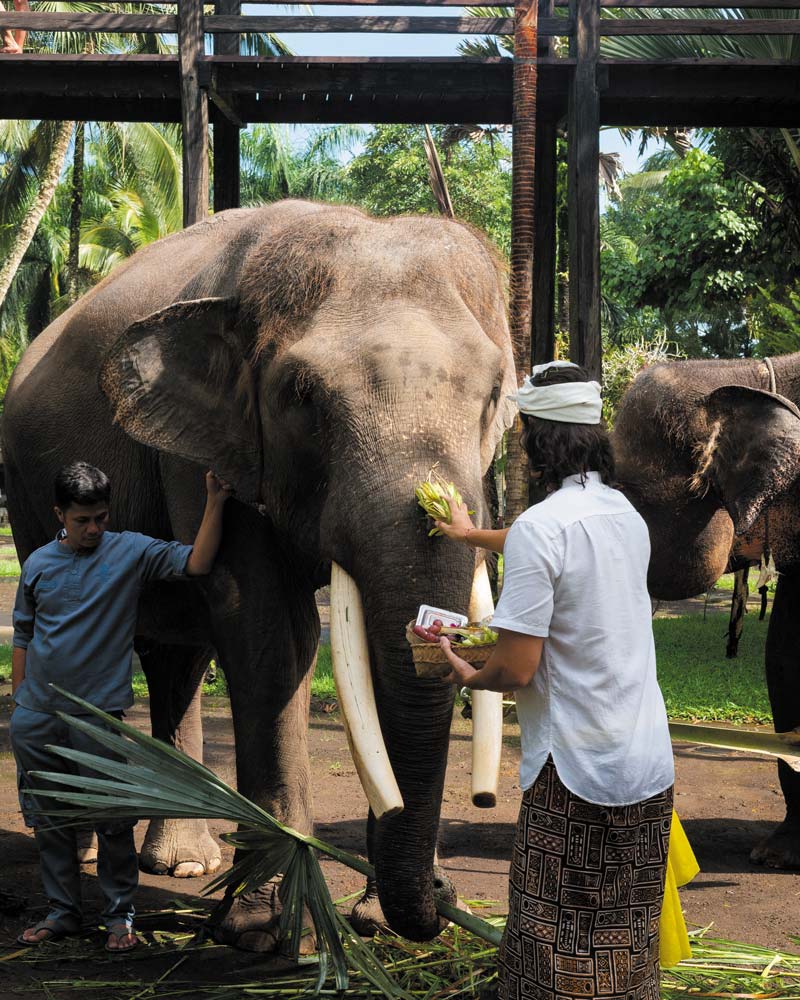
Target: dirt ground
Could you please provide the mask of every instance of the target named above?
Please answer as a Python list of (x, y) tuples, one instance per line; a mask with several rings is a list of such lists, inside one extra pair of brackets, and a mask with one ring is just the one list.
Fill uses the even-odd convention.
[[(800, 935), (800, 874), (754, 867), (747, 860), (751, 846), (782, 818), (783, 808), (774, 762), (753, 755), (682, 745), (676, 748), (676, 807), (701, 865), (701, 875), (680, 893), (688, 922), (697, 926), (712, 925), (711, 934), (772, 948), (800, 952), (792, 937)], [(100, 933), (89, 931), (100, 907), (93, 865), (84, 869), (84, 891), (87, 902), (87, 934), (81, 941), (48, 946), (48, 951), (20, 953), (13, 940), (27, 922), (44, 914), (34, 841), (23, 825), (18, 811), (14, 766), (7, 735), (11, 704), (9, 685), (0, 688), (0, 1000), (12, 997), (78, 997), (88, 988), (101, 1000), (122, 995), (119, 984), (123, 979), (151, 983), (176, 964), (175, 949), (159, 947), (159, 931), (191, 933), (200, 926), (209, 903), (198, 898), (209, 878), (184, 881), (143, 874), (137, 902), (138, 925), (148, 946), (125, 958), (104, 954)], [(482, 811), (470, 804), (470, 723), (455, 711), (440, 832), (439, 857), (464, 899), (489, 903), (477, 912), (505, 912), (507, 870), (520, 794), (518, 783), (519, 737), (513, 715), (506, 723), (497, 808)], [(317, 836), (355, 854), (363, 851), (366, 806), (337, 713), (319, 710), (311, 715), (310, 738)], [(261, 957), (220, 947), (195, 951), (181, 968), (181, 976), (206, 985), (262, 980), (276, 968)], [(226, 700), (205, 699), (205, 761), (228, 782), (233, 783), (233, 734)], [(334, 899), (359, 891), (361, 877), (331, 861), (322, 862)], [(0, 623), (5, 625), (13, 600), (15, 581), (0, 581)], [(142, 701), (128, 717), (142, 728), (147, 727), (147, 704)], [(702, 611), (702, 600), (694, 607), (660, 607), (657, 615)], [(720, 594), (712, 602), (712, 611), (723, 614), (730, 596)], [(67, 985), (77, 979), (87, 980), (83, 991)], [(223, 864), (230, 861), (232, 850), (222, 844)], [(212, 832), (220, 833), (225, 825), (214, 822)], [(142, 838), (145, 824), (138, 824), (137, 837)]]
[[(676, 805), (703, 870), (694, 883), (681, 892), (688, 922), (702, 926), (713, 924), (713, 934), (778, 949), (799, 950), (789, 937), (800, 934), (800, 877), (795, 873), (758, 868), (748, 862), (749, 847), (781, 818), (782, 808), (774, 764), (751, 755), (681, 746), (676, 749), (677, 781)], [(98, 982), (92, 994), (104, 998), (119, 995), (110, 983), (128, 977), (150, 983), (175, 963), (175, 953), (154, 947), (159, 929), (196, 928), (201, 918), (189, 912), (176, 917), (174, 909), (190, 911), (207, 879), (184, 881), (143, 875), (138, 901), (139, 926), (152, 946), (124, 959), (105, 956), (98, 933), (82, 942), (79, 961), (73, 944), (50, 946), (50, 957), (23, 955), (14, 959), (14, 937), (27, 920), (42, 913), (44, 902), (39, 889), (34, 842), (22, 825), (17, 808), (13, 762), (8, 749), (7, 728), (11, 705), (7, 690), (0, 693), (0, 899), (24, 897), (24, 909), (0, 915), (0, 997), (78, 995), (57, 985), (80, 976), (110, 984), (106, 992)], [(440, 836), (440, 859), (465, 899), (493, 901), (488, 912), (503, 912), (506, 905), (506, 874), (520, 792), (517, 775), (519, 744), (516, 724), (507, 720), (497, 808), (477, 810), (469, 800), (470, 724), (455, 713)], [(318, 712), (311, 718), (310, 737), (318, 837), (352, 852), (362, 852), (366, 804), (352, 765), (343, 731), (336, 715)], [(192, 967), (199, 981), (228, 983), (268, 972), (261, 958), (221, 948), (198, 952)], [(224, 778), (232, 783), (233, 735), (226, 701), (209, 698), (206, 708), (206, 761)], [(361, 878), (331, 861), (322, 862), (335, 898), (358, 890)], [(85, 885), (89, 923), (99, 903), (92, 866), (86, 866)], [(145, 703), (137, 705), (130, 715), (136, 725), (148, 724)], [(230, 850), (223, 845), (224, 860), (230, 860)], [(225, 827), (213, 824), (216, 833)]]

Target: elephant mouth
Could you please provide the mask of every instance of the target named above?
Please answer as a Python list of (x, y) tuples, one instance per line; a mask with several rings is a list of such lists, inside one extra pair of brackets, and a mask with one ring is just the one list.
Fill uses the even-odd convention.
[[(331, 625), (330, 630), (333, 671), (342, 719), (356, 770), (373, 814), (378, 820), (396, 815), (405, 807), (382, 734), (373, 685), (365, 618), (361, 596), (356, 581), (335, 561), (331, 569)], [(478, 807), (493, 807), (496, 803), (502, 734), (502, 694), (477, 690), (472, 697), (473, 727), (472, 758), (472, 801)], [(494, 608), (485, 562), (479, 562), (475, 571), (469, 610), (470, 620), (481, 620), (493, 612)]]

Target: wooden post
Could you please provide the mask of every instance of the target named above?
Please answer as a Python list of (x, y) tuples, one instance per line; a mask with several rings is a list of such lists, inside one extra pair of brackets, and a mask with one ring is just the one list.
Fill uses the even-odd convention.
[(569, 96), (568, 125), (569, 136), (568, 169), (569, 242), (570, 252), (570, 359), (586, 367), (591, 375), (599, 380), (601, 375), (600, 280), (599, 238), (599, 93), (596, 74), (599, 50), (600, 0), (571, 0), (570, 8), (575, 30), (571, 48), (576, 64)]
[[(535, 175), (536, 123), (538, 0), (518, 0), (515, 10), (514, 82), (513, 87), (512, 205), (510, 277), (510, 327), (518, 380), (530, 373), (535, 199), (534, 195)], [(529, 477), (527, 459), (519, 443), (520, 427), (519, 418), (507, 437), (506, 494), (505, 514), (507, 524), (528, 507)]]
[(199, 86), (198, 73), (198, 63), (204, 52), (203, 15), (202, 0), (181, 0), (178, 8), (179, 50), (183, 138), (183, 220), (185, 228), (207, 217), (209, 190), (208, 147), (208, 100), (206, 91)]
[[(537, 114), (534, 193), (535, 197), (535, 221), (533, 267), (533, 318), (531, 342), (532, 363), (538, 364), (553, 360), (555, 323), (555, 278), (557, 183), (557, 131), (555, 122), (542, 120), (541, 114)], [(539, 0), (539, 19), (553, 17), (554, 0)], [(550, 38), (541, 38), (538, 47), (538, 56), (550, 56), (554, 47)]]
[[(213, 178), (213, 205), (215, 213), (230, 208), (240, 207), (240, 134), (239, 127), (226, 118), (219, 116), (214, 126), (213, 161), (214, 167)], [(240, 51), (240, 37), (238, 33), (214, 34), (214, 54), (238, 55)], [(215, 12), (220, 15), (239, 15), (241, 11), (241, 0), (216, 0)]]

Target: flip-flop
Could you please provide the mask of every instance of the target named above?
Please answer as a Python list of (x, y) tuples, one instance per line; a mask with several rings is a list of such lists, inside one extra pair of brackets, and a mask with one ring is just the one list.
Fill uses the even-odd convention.
[[(107, 938), (105, 946), (105, 951), (111, 954), (118, 954), (127, 953), (135, 949), (140, 943), (135, 931), (132, 925), (122, 924), (113, 924), (106, 929)], [(129, 935), (133, 936), (135, 942), (119, 947), (110, 947), (108, 942), (110, 938), (114, 938), (118, 942)]]
[(59, 941), (66, 937), (75, 935), (79, 932), (79, 928), (46, 918), (29, 929), (36, 933), (45, 931), (47, 935), (35, 940), (28, 939), (23, 936), (24, 932), (16, 938), (16, 942), (25, 947), (36, 947), (45, 943)]

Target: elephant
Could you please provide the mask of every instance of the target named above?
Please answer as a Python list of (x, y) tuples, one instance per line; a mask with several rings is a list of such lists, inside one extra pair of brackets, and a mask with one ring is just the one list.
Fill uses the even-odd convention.
[[(200, 759), (199, 682), (212, 649), (225, 672), (230, 690), (238, 787), (244, 794), (294, 829), (310, 833), (313, 820), (307, 740), (310, 689), (320, 630), (314, 592), (336, 576), (362, 602), (369, 688), (381, 733), (375, 734), (400, 801), (369, 812), (366, 847), (377, 873), (360, 906), (408, 938), (428, 940), (444, 926), (435, 909), (434, 857), (454, 696), (452, 686), (416, 676), (403, 630), (422, 602), (460, 612), (469, 606), (478, 559), (472, 551), (428, 536), (429, 523), (416, 505), (414, 487), (432, 468), (457, 483), (484, 524), (488, 517), (484, 480), (504, 430), (511, 424), (517, 381), (506, 314), (504, 266), (486, 239), (463, 223), (432, 217), (374, 218), (355, 208), (289, 200), (265, 206), (224, 211), (140, 250), (53, 322), (27, 349), (8, 387), (2, 431), (11, 522), (20, 559), (54, 536), (51, 485), (58, 467), (78, 458), (104, 469), (112, 482), (112, 527), (190, 543), (201, 519), (204, 469), (211, 468), (236, 490), (226, 507), (220, 553), (209, 577), (158, 584), (141, 592), (135, 646), (149, 682), (153, 733)], [(141, 852), (142, 868), (187, 875), (219, 864), (218, 848), (202, 822), (153, 821)], [(277, 893), (270, 886), (225, 900), (215, 918), (217, 939), (257, 951), (276, 948)], [(357, 743), (357, 723), (347, 729)]]
[[(800, 353), (764, 360), (698, 360), (656, 364), (637, 375), (623, 398), (613, 429), (618, 481), (649, 526), (652, 551), (647, 585), (656, 599), (680, 599), (707, 591), (729, 567), (738, 568), (764, 555), (773, 557), (779, 575), (765, 650), (767, 685), (776, 731), (788, 731), (800, 725), (800, 492)], [(751, 851), (752, 862), (783, 868), (800, 868), (800, 776), (779, 760), (779, 778), (786, 806), (786, 817), (777, 828)]]

